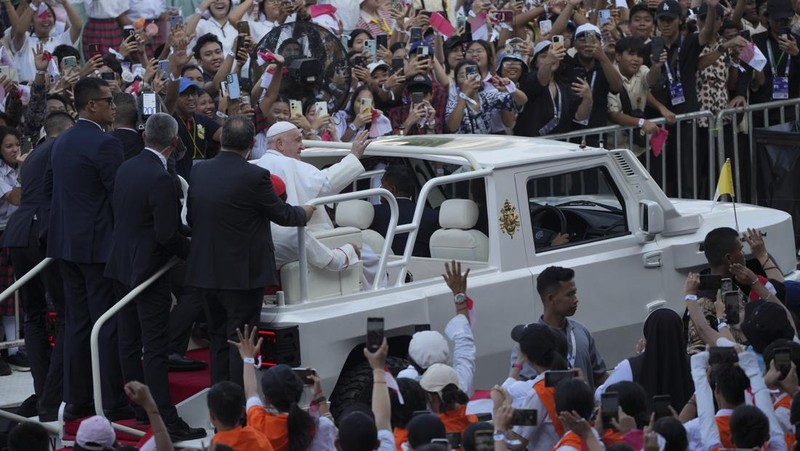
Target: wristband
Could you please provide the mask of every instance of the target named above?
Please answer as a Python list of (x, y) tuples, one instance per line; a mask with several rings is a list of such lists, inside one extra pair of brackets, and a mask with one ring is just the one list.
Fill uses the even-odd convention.
[(29, 3), (29, 7), (32, 11), (36, 12), (38, 9), (33, 3)]
[(46, 71), (42, 70), (37, 70), (36, 73), (36, 75), (44, 75), (42, 76), (46, 75)]
[(227, 52), (226, 56), (229, 56), (234, 58), (234, 59), (236, 58), (236, 54), (231, 50)]
[(509, 83), (505, 85), (506, 88), (508, 93), (511, 94), (512, 94), (517, 91), (517, 89), (516, 84), (512, 81), (509, 82)]
[(757, 284), (758, 282), (759, 284), (759, 279), (757, 278), (749, 285), (752, 286), (753, 286)]
[(643, 127), (645, 123), (645, 119), (644, 118), (640, 118), (638, 122), (638, 128), (642, 128)]
[(727, 323), (724, 321), (719, 321), (717, 327), (718, 330), (729, 327)]
[(197, 8), (196, 8), (194, 12), (196, 13), (194, 14), (198, 14), (202, 15), (203, 13), (203, 9), (202, 11), (199, 7)]
[(698, 297), (694, 294), (686, 294), (684, 300), (687, 302), (691, 301), (695, 301), (695, 303), (698, 299)]
[(252, 357), (246, 357), (242, 359), (244, 364), (255, 364), (255, 359)]
[(226, 114), (220, 111), (218, 111), (215, 113), (217, 117), (224, 119), (228, 119), (226, 118), (230, 117)]

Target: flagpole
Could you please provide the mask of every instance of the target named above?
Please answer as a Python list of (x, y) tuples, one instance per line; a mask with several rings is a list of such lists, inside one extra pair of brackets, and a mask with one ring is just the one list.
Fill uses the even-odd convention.
[(738, 233), (740, 231), (738, 222), (738, 218), (735, 205), (736, 205), (735, 198), (736, 197), (732, 197), (733, 205), (733, 209), (735, 222), (735, 226)]

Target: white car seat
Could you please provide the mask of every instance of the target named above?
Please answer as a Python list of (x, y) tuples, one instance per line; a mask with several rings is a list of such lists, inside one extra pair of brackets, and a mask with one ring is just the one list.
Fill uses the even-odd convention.
[(451, 199), (443, 202), (440, 208), (439, 217), (440, 229), (434, 232), (430, 239), (430, 247), (431, 257), (436, 258), (475, 261), (487, 261), (489, 253), (489, 238), (480, 231), (472, 229), (477, 222), (479, 214), (478, 206), (474, 201), (465, 199)]
[[(370, 202), (363, 200), (351, 200), (341, 202), (337, 205), (335, 218), (336, 222), (339, 227), (354, 227), (361, 230), (362, 239), (363, 243), (371, 247), (376, 254), (380, 254), (385, 241), (385, 238), (379, 233), (369, 228), (374, 218), (374, 207)], [(394, 255), (390, 246), (389, 251), (389, 255)]]

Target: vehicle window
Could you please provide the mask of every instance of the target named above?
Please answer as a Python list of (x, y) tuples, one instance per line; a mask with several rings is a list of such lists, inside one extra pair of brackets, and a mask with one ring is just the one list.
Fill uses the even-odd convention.
[(623, 199), (605, 167), (598, 167), (544, 177), (534, 177), (528, 180), (527, 185), (531, 221), (536, 251), (541, 252), (553, 249), (625, 235), (629, 233)]

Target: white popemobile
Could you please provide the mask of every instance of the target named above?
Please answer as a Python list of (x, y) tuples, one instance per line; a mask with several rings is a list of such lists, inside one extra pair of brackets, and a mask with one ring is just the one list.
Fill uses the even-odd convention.
[[(366, 230), (372, 221), (373, 207), (363, 199), (386, 190), (361, 191), (323, 198), (318, 204), (337, 204), (335, 219), (339, 227), (316, 237), (333, 247), (348, 242), (367, 243), (382, 255), (381, 265), (389, 275), (389, 286), (363, 291), (358, 264), (338, 274), (309, 267), (302, 278), (304, 261), (289, 264), (281, 270), (282, 290), (275, 303), (264, 306), (261, 324), (266, 362), (316, 367), (336, 413), (350, 400), (358, 398), (370, 372), (363, 355), (367, 317), (383, 317), (392, 356), (404, 358), (411, 335), (422, 326), (441, 331), (453, 314), (453, 296), (442, 280), (445, 262), (455, 258), (471, 269), (467, 294), (475, 301), (476, 388), (488, 388), (507, 377), (512, 341), (509, 334), (513, 325), (536, 321), (543, 310), (535, 288), (536, 277), (546, 266), (557, 265), (574, 268), (580, 302), (576, 318), (590, 329), (606, 362), (612, 364), (633, 354), (649, 302), (662, 300), (682, 315), (682, 288), (687, 273), (706, 266), (701, 244), (707, 232), (719, 226), (735, 227), (731, 204), (702, 201), (668, 199), (631, 152), (623, 150), (584, 149), (575, 144), (509, 136), (445, 135), (379, 139), (368, 146), (364, 159), (391, 157), (414, 169), (420, 191), (414, 223), (390, 229), (385, 238)], [(793, 280), (796, 263), (792, 218), (784, 212), (750, 205), (737, 205), (738, 223), (766, 231), (765, 241), (779, 267)], [(440, 230), (431, 237), (431, 258), (410, 256), (424, 203), (439, 209)], [(302, 159), (320, 168), (347, 155), (349, 144), (312, 141)], [(404, 255), (392, 255), (389, 245), (392, 234), (411, 231)], [(565, 233), (570, 242), (558, 245), (552, 240)], [(380, 173), (372, 170), (361, 177), (368, 178)]]

